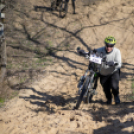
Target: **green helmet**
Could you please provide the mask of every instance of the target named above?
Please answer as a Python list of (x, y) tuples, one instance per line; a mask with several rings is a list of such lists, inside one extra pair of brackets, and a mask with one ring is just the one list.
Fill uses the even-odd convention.
[(106, 45), (115, 45), (116, 41), (114, 37), (110, 36), (109, 36), (107, 37), (106, 37), (104, 42), (105, 42)]

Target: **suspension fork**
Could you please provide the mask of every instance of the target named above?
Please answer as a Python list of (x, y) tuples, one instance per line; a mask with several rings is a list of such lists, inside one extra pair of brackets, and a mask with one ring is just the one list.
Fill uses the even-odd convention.
[(96, 89), (97, 87), (98, 77), (99, 79), (98, 73), (97, 76), (94, 76), (94, 85), (93, 89)]
[(86, 70), (85, 74), (87, 77), (87, 73), (90, 72), (90, 76), (89, 74), (90, 80), (88, 85), (88, 89), (87, 92), (92, 86), (92, 85), (94, 77), (94, 71), (90, 70)]
[[(94, 82), (94, 80), (96, 81), (95, 82), (93, 89), (96, 89), (97, 85), (97, 83), (98, 77), (96, 77), (95, 76), (95, 72), (92, 70), (87, 69), (84, 75), (85, 75), (86, 78), (87, 75), (89, 71), (90, 73), (90, 80), (89, 84), (91, 84)], [(96, 78), (94, 79), (94, 76)], [(91, 85), (90, 85), (90, 86), (91, 86)]]

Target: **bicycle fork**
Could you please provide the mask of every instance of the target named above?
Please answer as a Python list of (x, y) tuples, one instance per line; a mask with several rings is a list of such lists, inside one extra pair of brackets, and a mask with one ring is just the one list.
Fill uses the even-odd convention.
[[(98, 82), (98, 79), (99, 78), (98, 75), (97, 76), (95, 76), (95, 73), (92, 74), (92, 76), (91, 76), (91, 82), (89, 84), (87, 93), (90, 92), (90, 94), (95, 95), (95, 94), (98, 94), (96, 93), (97, 83)], [(91, 83), (91, 84), (90, 84)]]
[[(90, 79), (87, 90), (84, 95), (84, 96), (88, 96), (87, 95), (91, 88), (92, 89), (93, 89), (94, 83), (94, 74), (96, 74), (92, 71), (90, 71), (91, 75), (90, 73)], [(88, 71), (89, 71), (89, 70), (88, 69)], [(87, 75), (87, 72), (86, 73)]]

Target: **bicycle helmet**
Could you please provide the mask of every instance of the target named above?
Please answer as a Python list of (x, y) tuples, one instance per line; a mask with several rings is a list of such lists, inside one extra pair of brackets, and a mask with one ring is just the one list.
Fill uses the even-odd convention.
[(106, 45), (114, 46), (116, 42), (115, 38), (111, 36), (107, 36), (109, 37), (106, 37), (104, 42), (105, 42)]

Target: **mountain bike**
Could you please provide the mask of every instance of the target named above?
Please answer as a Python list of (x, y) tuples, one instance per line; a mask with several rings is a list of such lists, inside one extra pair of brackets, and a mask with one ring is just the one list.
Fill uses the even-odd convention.
[(51, 10), (53, 11), (54, 10), (58, 10), (59, 12), (59, 17), (63, 18), (67, 15), (68, 9), (68, 2), (65, 0), (51, 0)]
[[(91, 51), (87, 53), (83, 50), (81, 52), (80, 48), (77, 48), (78, 53), (83, 56), (84, 56), (89, 59), (89, 64), (88, 68), (83, 76), (82, 76), (80, 81), (78, 85), (79, 91), (80, 96), (79, 97), (75, 107), (74, 108), (74, 109), (78, 109), (80, 106), (80, 105), (84, 98), (86, 98), (86, 102), (89, 103), (92, 101), (92, 97), (96, 94), (97, 83), (99, 76), (99, 74), (102, 64), (110, 65), (110, 63), (108, 62), (106, 62), (106, 56), (101, 53), (100, 53), (95, 50), (91, 50)], [(118, 65), (118, 63), (114, 63), (114, 65)]]

